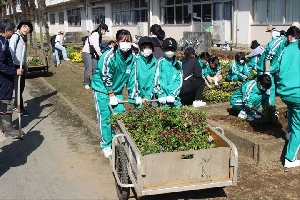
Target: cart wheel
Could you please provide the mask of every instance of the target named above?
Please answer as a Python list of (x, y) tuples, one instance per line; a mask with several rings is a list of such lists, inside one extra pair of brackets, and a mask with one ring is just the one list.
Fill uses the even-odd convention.
[[(127, 165), (127, 160), (125, 152), (123, 146), (120, 144), (116, 146), (116, 167), (117, 175), (122, 183), (124, 184), (128, 184), (129, 183), (129, 179)], [(128, 187), (123, 187), (119, 186), (117, 182), (115, 183), (116, 185), (117, 195), (119, 199), (120, 200), (127, 200), (129, 197), (130, 192), (130, 188)]]

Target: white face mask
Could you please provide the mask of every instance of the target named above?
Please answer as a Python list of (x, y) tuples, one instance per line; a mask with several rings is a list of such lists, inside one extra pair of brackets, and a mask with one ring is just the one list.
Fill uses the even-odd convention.
[(240, 63), (243, 64), (244, 62), (244, 60), (240, 60)]
[(164, 53), (166, 54), (165, 55), (169, 58), (173, 58), (173, 57), (175, 54), (176, 53), (172, 51), (168, 51)]
[(143, 49), (145, 50), (141, 51), (141, 54), (145, 57), (147, 57), (151, 55), (152, 54), (152, 50), (150, 49)]
[(105, 32), (101, 32), (102, 35), (105, 35), (106, 34), (106, 30)]
[(122, 52), (126, 52), (130, 50), (132, 46), (133, 45), (129, 42), (120, 42), (119, 45), (120, 49)]

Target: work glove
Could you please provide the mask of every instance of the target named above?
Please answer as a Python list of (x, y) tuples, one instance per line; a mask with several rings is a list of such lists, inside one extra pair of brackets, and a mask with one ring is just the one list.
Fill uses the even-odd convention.
[(171, 96), (167, 96), (166, 98), (166, 102), (170, 103), (174, 103), (175, 99), (175, 97)]
[(216, 76), (214, 76), (214, 82), (217, 87), (218, 84), (218, 77)]
[(270, 75), (270, 72), (269, 71), (265, 71), (264, 74)]
[(139, 105), (142, 104), (143, 101), (141, 97), (136, 97), (135, 102), (135, 104)]
[(267, 95), (270, 95), (270, 89), (267, 89), (266, 92)]
[(111, 97), (110, 98), (110, 105), (116, 106), (117, 104), (118, 106), (118, 100), (119, 100), (115, 95)]
[(167, 98), (166, 97), (162, 97), (158, 99), (159, 103), (164, 104), (166, 103)]
[(260, 108), (257, 110), (257, 114), (262, 115), (263, 111), (264, 110)]

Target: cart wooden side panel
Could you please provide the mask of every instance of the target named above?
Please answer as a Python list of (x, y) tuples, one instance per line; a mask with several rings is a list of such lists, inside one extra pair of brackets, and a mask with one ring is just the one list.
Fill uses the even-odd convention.
[[(173, 152), (164, 153), (158, 154), (153, 154), (147, 155), (142, 157), (142, 163), (145, 167), (145, 174), (143, 177), (143, 189), (145, 190), (178, 186), (183, 186), (208, 182), (219, 180), (225, 180), (230, 178), (229, 175), (230, 148), (226, 147), (218, 147), (220, 148), (203, 149), (195, 151)], [(187, 159), (181, 159), (185, 155), (189, 155), (193, 158)]]

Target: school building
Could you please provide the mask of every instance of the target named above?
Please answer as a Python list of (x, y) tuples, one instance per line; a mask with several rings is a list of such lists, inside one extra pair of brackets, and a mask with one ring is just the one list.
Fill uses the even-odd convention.
[(267, 25), (271, 24), (278, 30), (287, 30), (293, 21), (300, 21), (299, 0), (46, 0), (49, 24), (50, 30), (50, 34), (54, 34), (61, 30), (67, 32), (90, 32), (96, 28), (99, 24), (105, 22), (108, 26), (110, 31), (106, 36), (114, 38), (117, 30), (122, 29), (126, 29), (130, 31), (132, 35), (144, 36), (149, 34), (149, 27), (153, 24), (160, 24), (165, 32), (167, 37), (172, 37), (178, 40), (182, 38), (184, 31), (206, 31), (208, 26), (212, 32), (213, 38), (217, 38), (230, 42), (235, 46), (242, 47), (249, 47), (253, 39), (264, 45), (271, 40), (271, 34), (266, 32)]

